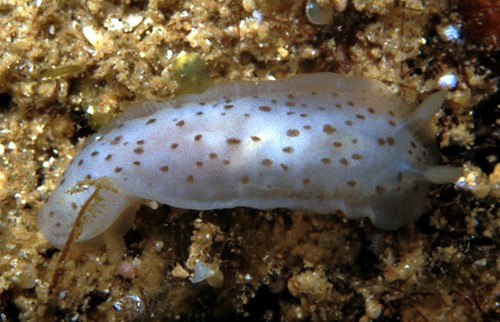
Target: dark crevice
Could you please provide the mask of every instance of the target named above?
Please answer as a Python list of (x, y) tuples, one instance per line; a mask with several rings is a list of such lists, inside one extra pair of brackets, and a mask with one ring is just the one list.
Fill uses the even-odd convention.
[(0, 93), (0, 113), (9, 111), (12, 105), (12, 96), (8, 93)]

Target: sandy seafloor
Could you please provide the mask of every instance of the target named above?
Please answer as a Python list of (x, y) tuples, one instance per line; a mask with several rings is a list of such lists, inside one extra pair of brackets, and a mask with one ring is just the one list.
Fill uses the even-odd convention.
[[(263, 1), (253, 0), (49, 1), (5, 1), (0, 4), (0, 321), (392, 321), (497, 321), (500, 308), (499, 213), (500, 168), (498, 164), (500, 99), (497, 89), (500, 61), (498, 37), (499, 1), (348, 1), (346, 10), (335, 10), (331, 24), (314, 26), (306, 17), (304, 0)], [(61, 252), (46, 242), (36, 226), (36, 213), (85, 139), (133, 101), (166, 99), (182, 92), (201, 90), (211, 82), (278, 78), (323, 70), (377, 79), (387, 84), (413, 106), (440, 87), (438, 81), (446, 74), (455, 75), (457, 80), (435, 122), (442, 163), (465, 168), (461, 182), (436, 187), (430, 192), (431, 208), (414, 224), (395, 231), (379, 231), (368, 221), (345, 220), (340, 217), (298, 213), (283, 209), (270, 212), (243, 208), (200, 212), (169, 207), (142, 207), (131, 231), (106, 246), (82, 251), (73, 246), (62, 261)], [(194, 284), (190, 281), (196, 258), (214, 273), (213, 278)], [(461, 34), (455, 39), (446, 32), (448, 26), (456, 26)]]

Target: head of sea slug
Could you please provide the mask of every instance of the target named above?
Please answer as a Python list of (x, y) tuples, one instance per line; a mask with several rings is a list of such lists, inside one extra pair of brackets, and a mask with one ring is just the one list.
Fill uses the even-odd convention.
[(77, 243), (98, 242), (100, 236), (111, 230), (116, 234), (123, 233), (130, 227), (132, 216), (140, 205), (140, 199), (118, 191), (114, 189), (110, 181), (105, 178), (88, 185), (80, 185), (68, 182), (61, 184), (53, 193), (41, 208), (38, 217), (38, 228), (49, 243), (58, 248), (62, 247), (68, 242)]

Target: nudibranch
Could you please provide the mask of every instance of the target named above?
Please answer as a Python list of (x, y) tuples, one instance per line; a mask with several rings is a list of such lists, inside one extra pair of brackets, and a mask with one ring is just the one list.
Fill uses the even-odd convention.
[(460, 173), (457, 168), (437, 165), (436, 145), (424, 129), (445, 100), (445, 91), (429, 95), (414, 111), (408, 111), (400, 98), (381, 82), (360, 77), (347, 77), (332, 73), (301, 74), (284, 80), (249, 82), (229, 82), (216, 85), (201, 94), (182, 95), (167, 102), (144, 103), (135, 106), (134, 112), (117, 120), (115, 126), (94, 135), (74, 158), (62, 177), (59, 185), (41, 208), (37, 224), (48, 241), (58, 248), (65, 244), (78, 216), (82, 216), (78, 236), (73, 240), (78, 243), (91, 240), (105, 233), (124, 213), (133, 213), (146, 199), (180, 208), (202, 210), (238, 207), (242, 206), (266, 210), (280, 208), (324, 214), (331, 214), (341, 211), (348, 218), (369, 217), (375, 226), (385, 229), (394, 229), (413, 222), (423, 213), (431, 183), (441, 184), (454, 181)]

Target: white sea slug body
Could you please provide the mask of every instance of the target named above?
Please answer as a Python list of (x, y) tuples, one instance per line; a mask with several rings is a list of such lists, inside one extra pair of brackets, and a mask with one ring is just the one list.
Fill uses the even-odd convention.
[[(236, 82), (217, 85), (201, 94), (181, 96), (171, 101), (145, 104), (136, 118), (118, 121), (117, 126), (109, 131), (95, 135), (76, 156), (63, 176), (60, 185), (40, 210), (38, 225), (45, 237), (54, 245), (59, 247), (65, 243), (80, 212), (82, 217), (80, 233), (74, 241), (81, 242), (92, 239), (106, 231), (128, 208), (135, 208), (146, 199), (181, 208), (204, 210), (242, 206), (263, 209), (283, 208), (320, 213), (334, 213), (340, 209), (348, 218), (369, 217), (376, 226), (387, 229), (394, 229), (415, 221), (423, 211), (430, 183), (452, 182), (457, 176), (457, 169), (444, 166), (436, 166), (432, 143), (425, 141), (417, 129), (437, 112), (445, 98), (442, 92), (431, 95), (412, 113), (406, 113), (399, 98), (378, 81), (329, 73), (299, 75), (279, 81)], [(156, 111), (147, 115), (145, 111)]]

